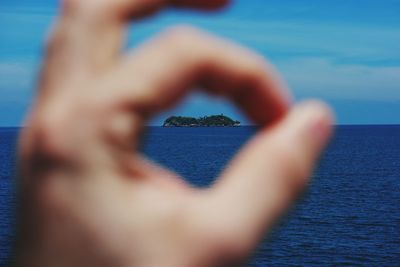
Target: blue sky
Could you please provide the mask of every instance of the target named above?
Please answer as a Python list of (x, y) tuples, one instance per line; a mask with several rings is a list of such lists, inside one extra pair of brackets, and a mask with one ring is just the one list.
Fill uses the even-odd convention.
[[(219, 13), (213, 14), (204, 14), (169, 10), (151, 19), (147, 19), (130, 27), (127, 48), (132, 48), (169, 26), (182, 23), (191, 24), (227, 38), (256, 50), (273, 63), (287, 81), (297, 100), (311, 97), (323, 99), (332, 105), (336, 112), (339, 124), (400, 124), (400, 0), (338, 0), (334, 1), (306, 0), (236, 0), (230, 7)], [(11, 126), (20, 125), (25, 113), (32, 101), (38, 69), (42, 55), (42, 43), (57, 12), (57, 0), (0, 0), (0, 126)], [(223, 113), (244, 121), (239, 112), (223, 100), (211, 99), (202, 95), (192, 95), (177, 108), (155, 119), (151, 124), (158, 124), (169, 114), (197, 116)]]

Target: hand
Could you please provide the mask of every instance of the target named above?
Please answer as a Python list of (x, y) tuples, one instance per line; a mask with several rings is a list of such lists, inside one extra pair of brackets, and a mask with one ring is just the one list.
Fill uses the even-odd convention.
[[(16, 266), (102, 266), (183, 267), (234, 265), (244, 261), (265, 232), (287, 208), (306, 184), (315, 162), (329, 138), (332, 119), (329, 111), (323, 104), (313, 101), (291, 108), (288, 94), (275, 72), (261, 57), (235, 45), (188, 27), (180, 27), (170, 30), (127, 55), (120, 56), (126, 22), (151, 14), (164, 6), (210, 9), (215, 9), (224, 5), (226, 1), (188, 0), (64, 0), (60, 17), (50, 38), (36, 102), (30, 114), (20, 139), (20, 171), (19, 190), (20, 204), (18, 215)], [(147, 161), (136, 149), (143, 126), (151, 116), (173, 105), (193, 87), (202, 88), (213, 94), (224, 95), (233, 101), (255, 122), (263, 128), (240, 152), (229, 165), (213, 187), (208, 189), (196, 189), (187, 184), (175, 174)]]

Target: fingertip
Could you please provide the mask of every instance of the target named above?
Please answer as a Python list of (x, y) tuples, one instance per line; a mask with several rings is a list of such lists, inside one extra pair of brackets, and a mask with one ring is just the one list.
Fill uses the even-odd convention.
[(317, 100), (311, 99), (298, 104), (297, 108), (302, 114), (304, 122), (307, 126), (306, 125), (306, 130), (314, 143), (316, 144), (319, 149), (323, 148), (329, 140), (332, 134), (333, 130), (333, 125), (335, 120), (333, 112), (329, 105), (321, 101)]
[(333, 112), (331, 108), (327, 103), (317, 99), (310, 99), (303, 101), (298, 104), (299, 107), (304, 109), (313, 110), (313, 113), (317, 114), (323, 119), (332, 124), (334, 120), (334, 117)]

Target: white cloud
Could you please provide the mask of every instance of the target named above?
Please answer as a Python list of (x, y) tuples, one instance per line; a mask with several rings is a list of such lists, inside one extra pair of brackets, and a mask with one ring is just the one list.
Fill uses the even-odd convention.
[(358, 65), (346, 65), (336, 64), (327, 59), (319, 58), (304, 58), (300, 59), (294, 59), (277, 62), (278, 67), (288, 81), (291, 87), (298, 95), (340, 99), (356, 99), (386, 101), (400, 101), (400, 67), (385, 67)]
[[(400, 42), (400, 29), (384, 26), (341, 24), (337, 22), (325, 22), (317, 24), (308, 22), (278, 21), (271, 20), (253, 21), (216, 17), (211, 20), (206, 17), (199, 16), (181, 19), (173, 16), (164, 16), (153, 22), (145, 22), (137, 28), (132, 29), (143, 38), (149, 32), (154, 32), (170, 25), (176, 24), (187, 20), (195, 25), (228, 37), (256, 49), (268, 58), (269, 55), (273, 56), (273, 62), (283, 74), (297, 96), (320, 97), (331, 99), (353, 99), (387, 101), (400, 101), (400, 51), (397, 47)], [(139, 37), (134, 34), (134, 38)]]
[(396, 60), (400, 63), (400, 51), (397, 47), (400, 42), (400, 29), (395, 27), (363, 25), (353, 25), (349, 23), (329, 22), (314, 23), (301, 21), (280, 21), (267, 19), (249, 21), (248, 19), (239, 19), (223, 17), (211, 17), (203, 16), (179, 17), (166, 15), (153, 20), (143, 22), (134, 27), (131, 39), (144, 38), (169, 26), (186, 22), (224, 36), (258, 50), (266, 56), (282, 55), (286, 56), (307, 55), (320, 55), (329, 56), (337, 60), (359, 62), (376, 62)]
[(12, 94), (18, 94), (19, 97), (21, 93), (27, 95), (31, 93), (37, 71), (36, 64), (26, 61), (24, 62), (20, 61), (16, 61), (10, 62), (4, 61), (0, 63), (0, 94), (1, 100), (3, 100), (18, 97)]

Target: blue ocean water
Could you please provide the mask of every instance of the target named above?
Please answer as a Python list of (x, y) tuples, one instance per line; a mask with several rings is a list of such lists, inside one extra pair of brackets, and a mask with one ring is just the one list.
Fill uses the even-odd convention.
[[(265, 239), (251, 259), (247, 266), (286, 266), (295, 265), (318, 266), (400, 266), (400, 126), (338, 126), (336, 135), (316, 170), (311, 184), (306, 194), (289, 215), (285, 217)], [(149, 127), (142, 149), (153, 160), (174, 170), (183, 176), (190, 182), (198, 186), (206, 186), (212, 183), (228, 161), (255, 131), (253, 127), (221, 128), (171, 128)], [(15, 203), (15, 197), (13, 192), (12, 171), (15, 166), (15, 144), (17, 129), (1, 128), (0, 136), (0, 265), (4, 265), (9, 254), (13, 236), (13, 210)]]

